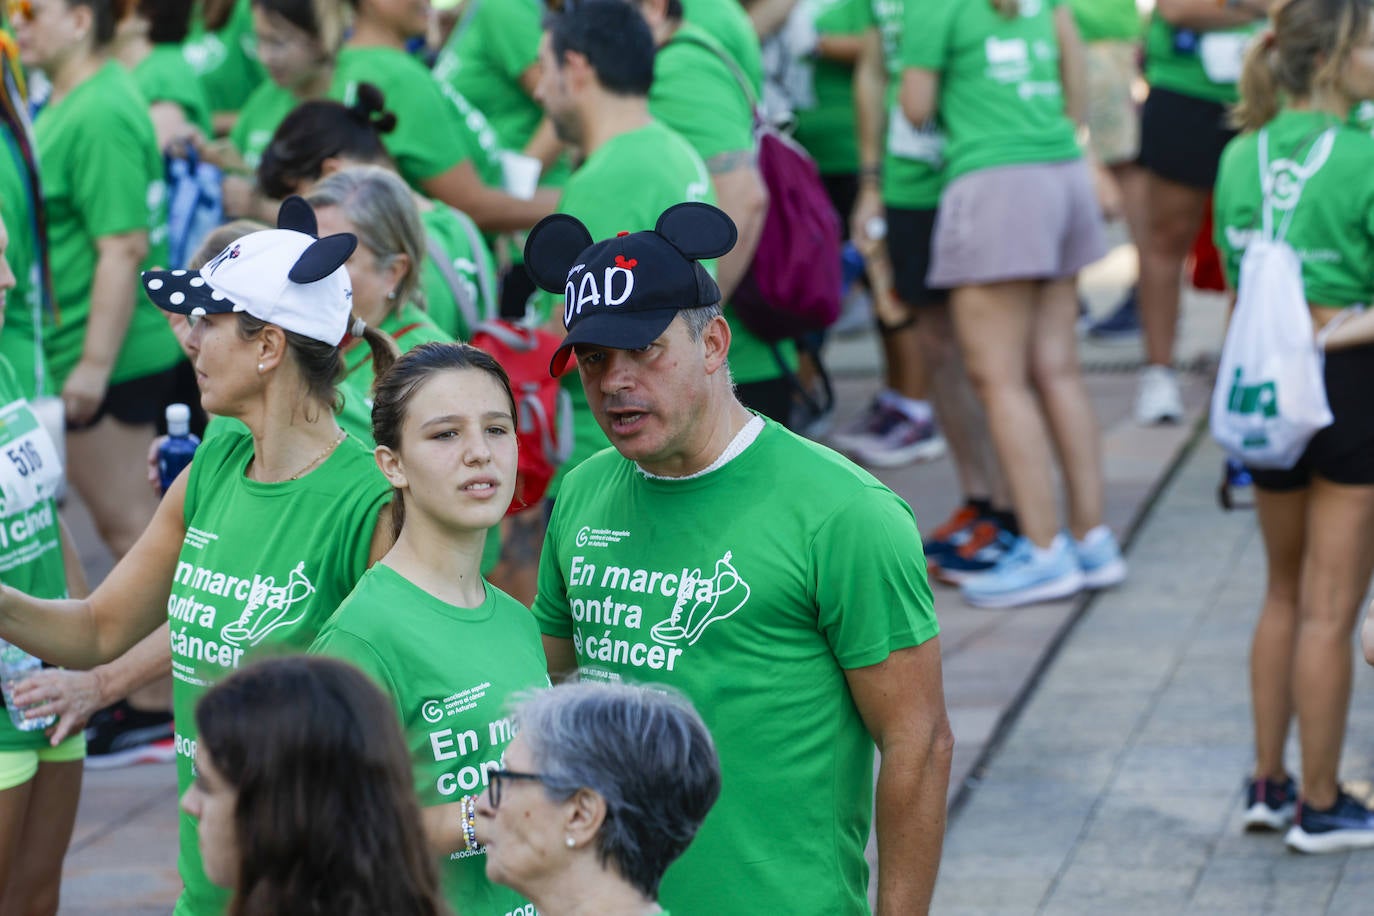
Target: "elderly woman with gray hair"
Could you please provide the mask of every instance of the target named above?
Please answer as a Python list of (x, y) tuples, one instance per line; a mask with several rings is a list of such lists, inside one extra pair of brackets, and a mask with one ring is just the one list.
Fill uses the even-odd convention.
[(487, 877), (515, 889), (536, 905), (541, 916), (589, 912), (609, 916), (663, 913), (656, 900), (664, 870), (687, 848), (720, 792), (720, 770), (714, 744), (702, 720), (685, 699), (655, 689), (585, 682), (565, 685), (528, 696), (514, 711), (520, 730), (505, 752), (504, 769), (492, 770), (476, 811), (476, 834), (487, 847)]

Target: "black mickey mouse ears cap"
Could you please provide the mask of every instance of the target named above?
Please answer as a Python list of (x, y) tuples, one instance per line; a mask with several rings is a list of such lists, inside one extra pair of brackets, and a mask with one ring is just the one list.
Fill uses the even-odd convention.
[(561, 213), (544, 219), (531, 230), (525, 246), (525, 265), (538, 286), (550, 292), (564, 292), (563, 324), (568, 334), (550, 362), (550, 373), (556, 377), (566, 370), (574, 345), (585, 344), (621, 349), (636, 349), (647, 346), (664, 333), (679, 310), (713, 305), (721, 300), (719, 287), (699, 260), (719, 257), (734, 247), (738, 230), (725, 212), (704, 203), (682, 203), (664, 211), (653, 230), (622, 234), (594, 244), (585, 226), (574, 217)]

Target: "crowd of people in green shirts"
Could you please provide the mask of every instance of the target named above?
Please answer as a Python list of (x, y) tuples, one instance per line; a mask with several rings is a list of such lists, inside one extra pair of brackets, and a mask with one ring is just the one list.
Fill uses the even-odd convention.
[[(472, 801), (510, 744), (509, 698), (550, 683), (532, 605), (546, 507), (506, 516), (519, 412), (502, 370), (458, 345), (495, 316), (563, 331), (563, 300), (539, 290), (522, 265), (525, 233), (552, 212), (574, 215), (596, 240), (653, 229), (663, 212), (687, 200), (718, 205), (739, 232), (734, 247), (709, 263), (730, 329), (729, 370), (739, 401), (758, 414), (816, 435), (870, 468), (894, 467), (950, 453), (964, 499), (924, 541), (925, 568), (977, 607), (1014, 607), (1121, 584), (1128, 566), (1104, 517), (1100, 436), (1078, 363), (1078, 272), (1106, 254), (1104, 222), (1122, 218), (1141, 255), (1138, 288), (1086, 333), (1103, 340), (1144, 330), (1146, 353), (1135, 410), (1140, 423), (1179, 421), (1184, 413), (1171, 366), (1181, 270), (1216, 193), (1216, 242), (1231, 286), (1267, 191), (1251, 140), (1261, 134), (1299, 163), (1319, 136), (1338, 146), (1303, 176), (1327, 213), (1292, 220), (1295, 243), (1327, 252), (1302, 264), (1315, 316), (1367, 300), (1370, 225), (1349, 220), (1370, 128), (1369, 12), (1362, 0), (1289, 0), (1276, 15), (1261, 0), (1164, 0), (1146, 16), (1132, 0), (629, 0), (653, 40), (652, 83), (642, 88), (572, 25), (552, 38), (545, 17), (577, 18), (576, 6), (528, 0), (29, 0), (6, 7), (0, 245), (10, 266), (0, 352), (3, 513), (0, 609), (6, 632), (73, 670), (35, 674), (19, 698), (61, 718), (49, 734), (0, 723), (0, 886), (55, 904), (89, 734), (92, 761), (176, 760), (181, 793), (197, 785), (195, 703), (219, 677), (272, 648), (341, 656), (366, 672), (394, 701), (412, 758), (425, 829), (450, 906), (463, 913), (524, 914), (529, 900), (489, 880), (471, 842)], [(812, 155), (853, 255), (863, 256), (851, 297), (872, 301), (884, 382), (854, 422), (831, 432), (806, 394), (821, 373), (818, 342), (765, 341), (739, 322), (730, 304), (762, 233), (770, 199), (755, 155), (757, 118), (784, 125)], [(1256, 679), (1257, 755), (1246, 825), (1299, 831), (1289, 843), (1310, 852), (1374, 842), (1374, 817), (1332, 785), (1340, 740), (1304, 749), (1304, 815), (1282, 757), (1292, 683), (1316, 679), (1296, 716), (1328, 726), (1343, 694), (1337, 658), (1292, 646), (1294, 627), (1314, 616), (1354, 626), (1368, 549), (1344, 555), (1315, 611), (1296, 599), (1306, 547), (1267, 542), (1272, 583), (1255, 649)], [(1320, 440), (1295, 477), (1255, 474), (1267, 525), (1309, 530), (1311, 542), (1365, 545), (1368, 460), (1347, 460), (1361, 442)], [(168, 263), (173, 161), (205, 163), (218, 183), (202, 204), (222, 218), (183, 264)], [(286, 272), (265, 250), (291, 244), (314, 282), (345, 276), (349, 304), (323, 328), (255, 286)], [(163, 494), (144, 481), (150, 448), (171, 402), (195, 405), (205, 440), (190, 470)], [(201, 803), (181, 823), (182, 914), (223, 913), (232, 895), (204, 864)], [(64, 485), (81, 497), (118, 566), (90, 595), (56, 508)], [(547, 492), (552, 506), (567, 473), (611, 444), (571, 372), (572, 451)], [(238, 269), (252, 308), (188, 311), (187, 299), (210, 295), (200, 276)], [(1360, 325), (1328, 364), (1344, 392), (1359, 390)], [(477, 467), (457, 508), (436, 494), (444, 459)], [(477, 457), (441, 457), (470, 428), (484, 441)], [(1354, 61), (1338, 73), (1284, 44)], [(1349, 498), (1316, 525), (1328, 483)], [(44, 614), (71, 624), (63, 637), (43, 631)], [(1327, 240), (1331, 225), (1359, 226), (1350, 238)]]

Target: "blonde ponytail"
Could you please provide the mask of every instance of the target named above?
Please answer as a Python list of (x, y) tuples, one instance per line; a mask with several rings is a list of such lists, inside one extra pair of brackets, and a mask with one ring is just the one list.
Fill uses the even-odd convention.
[(1238, 85), (1239, 99), (1230, 112), (1230, 123), (1241, 131), (1258, 131), (1278, 114), (1280, 103), (1280, 84), (1277, 69), (1277, 53), (1274, 47), (1274, 33), (1266, 32), (1247, 49)]

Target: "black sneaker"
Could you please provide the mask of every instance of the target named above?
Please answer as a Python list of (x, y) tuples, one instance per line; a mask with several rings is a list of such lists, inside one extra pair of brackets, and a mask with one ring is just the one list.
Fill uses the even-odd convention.
[(86, 767), (93, 769), (114, 768), (142, 763), (169, 762), (175, 759), (175, 747), (173, 718), (170, 712), (137, 710), (124, 701), (120, 701), (92, 715), (85, 732), (87, 747)]
[(1358, 848), (1374, 847), (1374, 814), (1363, 804), (1343, 791), (1339, 791), (1336, 802), (1330, 809), (1317, 810), (1299, 801), (1293, 824), (1285, 835), (1285, 843), (1290, 849), (1305, 853), (1326, 853)]
[(1249, 779), (1247, 783), (1247, 805), (1244, 817), (1244, 828), (1247, 832), (1260, 831), (1278, 831), (1290, 825), (1294, 818), (1296, 795), (1296, 786), (1292, 777), (1287, 777), (1282, 781)]

